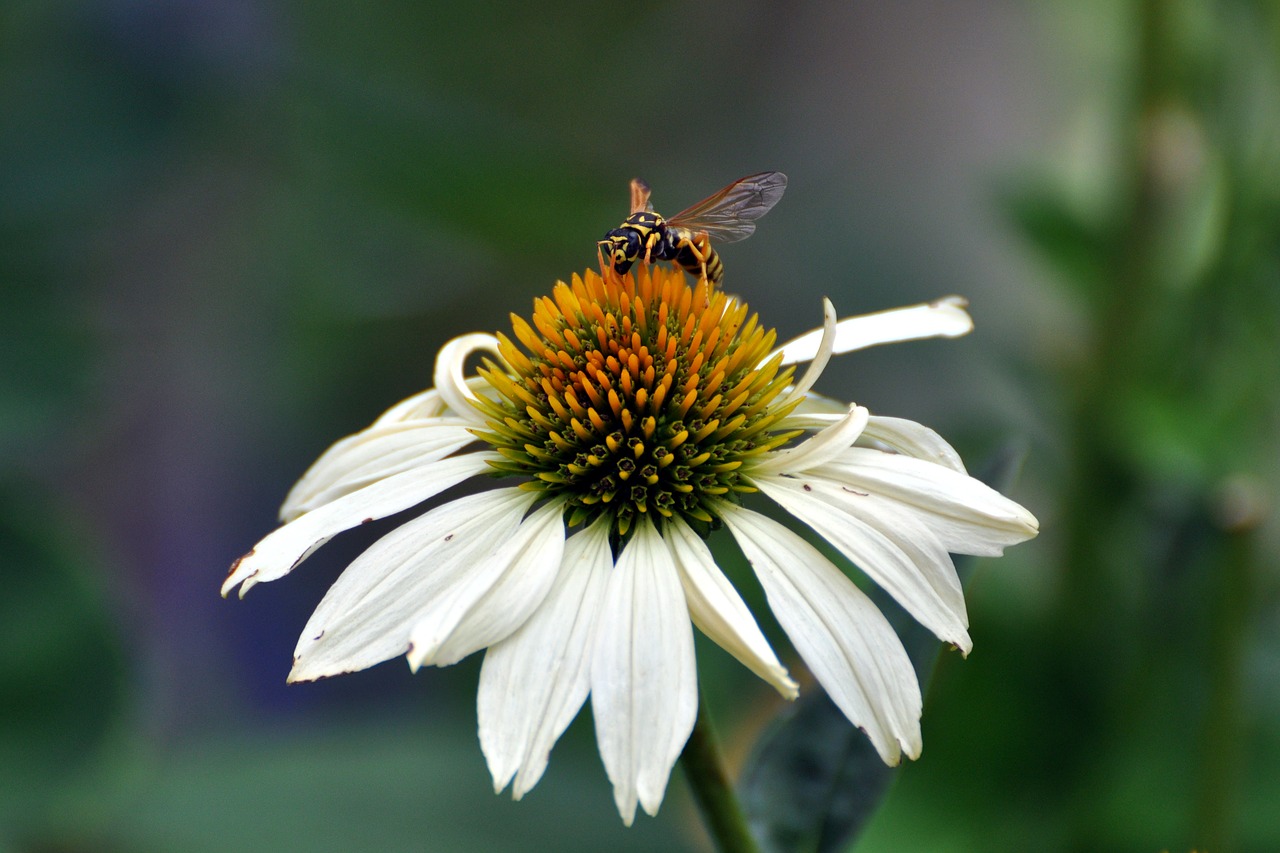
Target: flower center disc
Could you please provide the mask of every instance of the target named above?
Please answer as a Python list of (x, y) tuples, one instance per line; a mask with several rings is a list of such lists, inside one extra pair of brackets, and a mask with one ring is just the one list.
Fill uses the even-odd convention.
[(504, 456), (494, 467), (504, 473), (528, 478), (524, 486), (565, 502), (568, 525), (586, 524), (607, 513), (618, 535), (625, 535), (638, 515), (680, 516), (705, 534), (715, 519), (714, 502), (752, 489), (738, 474), (745, 460), (785, 443), (792, 435), (770, 431), (794, 405), (769, 407), (791, 378), (791, 368), (779, 373), (780, 357), (762, 363), (775, 342), (775, 332), (762, 330), (745, 305), (728, 297), (703, 279), (690, 288), (682, 272), (644, 265), (636, 274), (601, 276), (592, 271), (556, 285), (551, 296), (536, 299), (531, 322), (512, 314), (513, 333), (520, 346), (498, 333), (504, 367), (488, 360), (480, 371), (498, 394), (497, 400), (482, 396), (478, 404), (491, 430), (476, 433)]

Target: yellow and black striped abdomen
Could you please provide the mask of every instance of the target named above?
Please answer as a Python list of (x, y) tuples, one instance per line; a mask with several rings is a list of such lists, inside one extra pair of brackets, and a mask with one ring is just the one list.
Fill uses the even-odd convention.
[(701, 277), (705, 273), (708, 282), (718, 286), (723, 282), (723, 265), (719, 255), (711, 246), (705, 235), (695, 234), (687, 229), (668, 226), (666, 230), (674, 252), (672, 259), (694, 277)]

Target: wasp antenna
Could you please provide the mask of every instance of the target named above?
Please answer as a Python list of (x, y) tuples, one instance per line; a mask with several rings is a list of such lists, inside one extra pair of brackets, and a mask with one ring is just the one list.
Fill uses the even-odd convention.
[(631, 182), (631, 214), (647, 211), (653, 209), (649, 203), (651, 192), (649, 185), (642, 178), (634, 178)]

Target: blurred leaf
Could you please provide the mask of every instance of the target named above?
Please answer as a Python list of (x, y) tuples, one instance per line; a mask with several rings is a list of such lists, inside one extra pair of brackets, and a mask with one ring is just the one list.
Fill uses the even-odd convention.
[[(816, 682), (773, 730), (760, 739), (744, 770), (739, 791), (753, 831), (766, 852), (812, 851), (827, 853), (842, 850), (853, 840), (875, 812), (897, 770), (884, 764), (865, 735), (854, 727)], [(882, 594), (878, 603), (889, 616), (914, 665), (924, 691), (926, 687), (939, 649), (938, 640), (925, 628), (895, 607), (887, 606)], [(979, 478), (1003, 492), (1012, 483), (1024, 453), (1012, 445), (996, 453), (983, 468)], [(962, 584), (972, 573), (974, 558), (966, 556), (954, 560)]]
[(1031, 246), (1058, 275), (1062, 281), (1087, 296), (1095, 295), (1106, 277), (1106, 267), (1111, 251), (1109, 232), (1110, 222), (1093, 221), (1071, 204), (1064, 192), (1043, 184), (1019, 186), (1005, 192), (1001, 201), (1006, 215)]

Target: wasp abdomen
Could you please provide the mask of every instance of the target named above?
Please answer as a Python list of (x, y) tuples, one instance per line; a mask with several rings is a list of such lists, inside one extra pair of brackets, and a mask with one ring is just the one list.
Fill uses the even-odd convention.
[(672, 250), (670, 259), (696, 278), (704, 275), (711, 284), (719, 285), (723, 278), (723, 266), (719, 256), (711, 246), (705, 235), (696, 235), (687, 230), (668, 227), (668, 232)]

